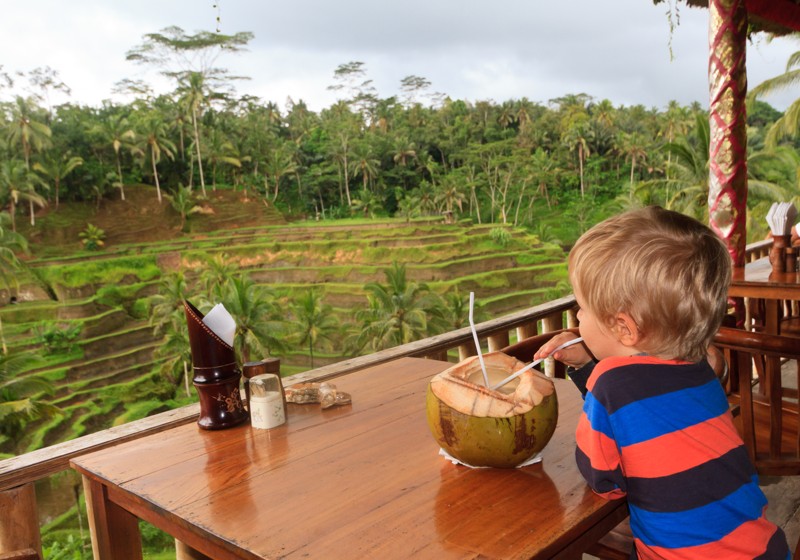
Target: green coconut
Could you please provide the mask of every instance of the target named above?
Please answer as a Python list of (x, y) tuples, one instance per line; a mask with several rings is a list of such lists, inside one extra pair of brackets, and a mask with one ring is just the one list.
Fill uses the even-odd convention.
[[(474, 355), (431, 378), (427, 391), (427, 420), (434, 438), (444, 450), (463, 463), (474, 466), (513, 468), (525, 462), (543, 449), (554, 433), (558, 414), (557, 397), (553, 381), (535, 370), (529, 370), (496, 391), (486, 388), (479, 358)], [(516, 359), (500, 352), (483, 355), (490, 387), (526, 365)]]

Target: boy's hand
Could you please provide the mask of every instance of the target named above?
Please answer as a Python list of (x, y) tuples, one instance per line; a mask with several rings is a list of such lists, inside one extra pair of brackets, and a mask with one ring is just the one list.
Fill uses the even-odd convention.
[[(578, 343), (558, 351), (552, 355), (553, 358), (569, 366), (577, 369), (581, 367), (592, 360), (592, 356), (588, 352), (584, 343)], [(555, 336), (537, 350), (532, 359), (539, 359), (549, 357), (556, 347), (570, 340), (577, 338), (577, 336), (569, 331)]]

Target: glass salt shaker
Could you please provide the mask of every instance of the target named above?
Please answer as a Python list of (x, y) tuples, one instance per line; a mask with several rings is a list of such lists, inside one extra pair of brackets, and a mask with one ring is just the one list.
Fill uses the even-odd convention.
[(269, 429), (283, 424), (286, 420), (283, 397), (280, 381), (276, 374), (260, 374), (249, 379), (250, 397), (250, 413), (251, 425), (258, 429)]

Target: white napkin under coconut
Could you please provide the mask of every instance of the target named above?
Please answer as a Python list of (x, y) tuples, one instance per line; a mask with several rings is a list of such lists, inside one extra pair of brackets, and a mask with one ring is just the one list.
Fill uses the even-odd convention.
[[(481, 466), (477, 466), (471, 465), (460, 460), (454, 457), (442, 448), (441, 447), (438, 454), (450, 461), (454, 464), (459, 464), (471, 468), (490, 468), (492, 467)], [(531, 465), (542, 461), (542, 455), (540, 451), (534, 455), (530, 458), (519, 465), (514, 468), (519, 468)]]

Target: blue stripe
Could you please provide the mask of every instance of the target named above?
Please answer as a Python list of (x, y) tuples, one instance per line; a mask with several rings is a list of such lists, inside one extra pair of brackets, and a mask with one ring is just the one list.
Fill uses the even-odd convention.
[[(696, 425), (717, 417), (724, 413), (728, 408), (728, 403), (718, 381), (714, 380), (703, 385), (634, 402), (618, 410), (611, 416), (610, 423), (616, 426), (613, 435), (620, 447), (632, 445)], [(596, 430), (595, 423), (592, 417), (592, 425)]]
[[(647, 511), (629, 504), (632, 533), (648, 545), (673, 549), (702, 545), (720, 540), (744, 523), (761, 517), (763, 508), (766, 504), (766, 499), (758, 486), (758, 479), (755, 475), (748, 484), (718, 502), (683, 512), (667, 513)], [(657, 529), (652, 533), (645, 531), (647, 527)]]
[(614, 440), (615, 435), (612, 429), (608, 413), (602, 404), (595, 397), (590, 391), (585, 398), (583, 406), (583, 410), (587, 417), (593, 430), (600, 432)]

